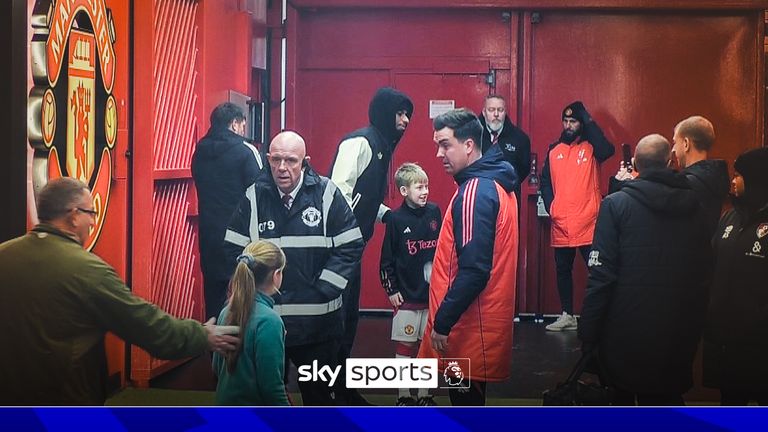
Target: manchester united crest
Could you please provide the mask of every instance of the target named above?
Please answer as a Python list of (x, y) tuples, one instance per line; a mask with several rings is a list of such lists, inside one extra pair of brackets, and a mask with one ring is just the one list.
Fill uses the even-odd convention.
[(115, 79), (114, 28), (111, 11), (106, 8), (104, 0), (37, 0), (32, 15), (31, 69), (35, 85), (29, 93), (28, 141), (34, 150), (33, 175), (34, 188), (36, 192), (52, 179), (64, 176), (74, 177), (89, 185), (96, 213), (96, 221), (84, 246), (89, 251), (97, 241), (103, 225), (109, 199), (112, 170), (112, 156), (117, 134), (117, 106), (112, 92)]

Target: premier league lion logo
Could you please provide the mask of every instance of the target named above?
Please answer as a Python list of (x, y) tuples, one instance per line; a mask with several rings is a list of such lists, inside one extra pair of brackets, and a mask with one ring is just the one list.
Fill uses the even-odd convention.
[(456, 361), (450, 361), (444, 370), (443, 375), (444, 380), (449, 386), (456, 387), (461, 387), (464, 379), (464, 373), (462, 369)]

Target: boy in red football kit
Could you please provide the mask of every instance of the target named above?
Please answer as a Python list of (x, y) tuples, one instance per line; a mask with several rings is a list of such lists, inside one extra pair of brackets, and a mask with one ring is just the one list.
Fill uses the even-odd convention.
[[(413, 163), (404, 163), (395, 173), (395, 183), (405, 200), (399, 209), (393, 211), (387, 223), (385, 236), (382, 247), (380, 267), (381, 282), (395, 311), (392, 329), (392, 340), (397, 341), (396, 358), (412, 358), (417, 353), (419, 343), (423, 336), (428, 314), (428, 297), (433, 258), (442, 221), (441, 212), (437, 205), (427, 202), (428, 192), (428, 176), (421, 167)], [(435, 405), (426, 388), (418, 388), (417, 400), (413, 398), (408, 388), (400, 388), (398, 394), (397, 406), (428, 406)]]

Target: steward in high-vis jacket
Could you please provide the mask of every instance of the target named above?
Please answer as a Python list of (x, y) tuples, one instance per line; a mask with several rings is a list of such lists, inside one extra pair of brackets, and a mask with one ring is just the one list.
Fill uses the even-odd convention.
[[(338, 362), (339, 343), (344, 331), (342, 294), (357, 271), (364, 244), (353, 213), (340, 191), (332, 181), (317, 174), (309, 165), (304, 141), (297, 133), (288, 131), (278, 134), (272, 141), (268, 158), (270, 168), (249, 188), (234, 215), (225, 235), (227, 258), (234, 268), (237, 257), (248, 243), (261, 239), (271, 241), (282, 248), (286, 256), (286, 265), (281, 292), (276, 298), (274, 309), (283, 319), (286, 327), (286, 355), (297, 367), (312, 364), (313, 359), (334, 369)], [(337, 404), (326, 382), (298, 382), (304, 405), (333, 405)]]
[(481, 156), (479, 140), (481, 134), (479, 121), (471, 111), (460, 109), (442, 114), (435, 119), (435, 140), (438, 145), (438, 157), (442, 159), (447, 172), (453, 176), (458, 186), (446, 212), (435, 255), (430, 286), (429, 315), (424, 339), (418, 356), (424, 358), (470, 358), (463, 372), (472, 384), (469, 392), (449, 391), (453, 405), (480, 405), (485, 403), (485, 383), (507, 380), (510, 375), (518, 245), (517, 207), (514, 189), (517, 180), (511, 165), (505, 161), (497, 145)]
[(258, 239), (269, 240), (282, 248), (286, 256), (285, 278), (274, 308), (282, 317), (286, 325), (286, 346), (290, 347), (341, 337), (344, 322), (341, 318), (342, 294), (362, 254), (362, 238), (352, 213), (338, 189), (328, 178), (320, 176), (307, 164), (304, 168), (302, 183), (290, 209), (286, 209), (280, 198), (272, 176), (268, 173), (259, 177), (256, 183), (249, 187), (226, 232), (227, 254), (233, 263), (247, 244)]

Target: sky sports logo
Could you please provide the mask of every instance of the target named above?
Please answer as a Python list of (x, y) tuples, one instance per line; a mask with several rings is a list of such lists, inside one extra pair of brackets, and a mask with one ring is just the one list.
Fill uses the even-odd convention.
[[(465, 358), (418, 359), (408, 358), (351, 358), (346, 360), (345, 368), (345, 383), (347, 388), (438, 388), (457, 389), (469, 387), (470, 365), (470, 360)], [(333, 386), (339, 378), (342, 366), (331, 367), (327, 365), (321, 365), (315, 360), (309, 365), (303, 365), (298, 368), (298, 380), (302, 382), (313, 381), (322, 381), (328, 383), (329, 387)]]

